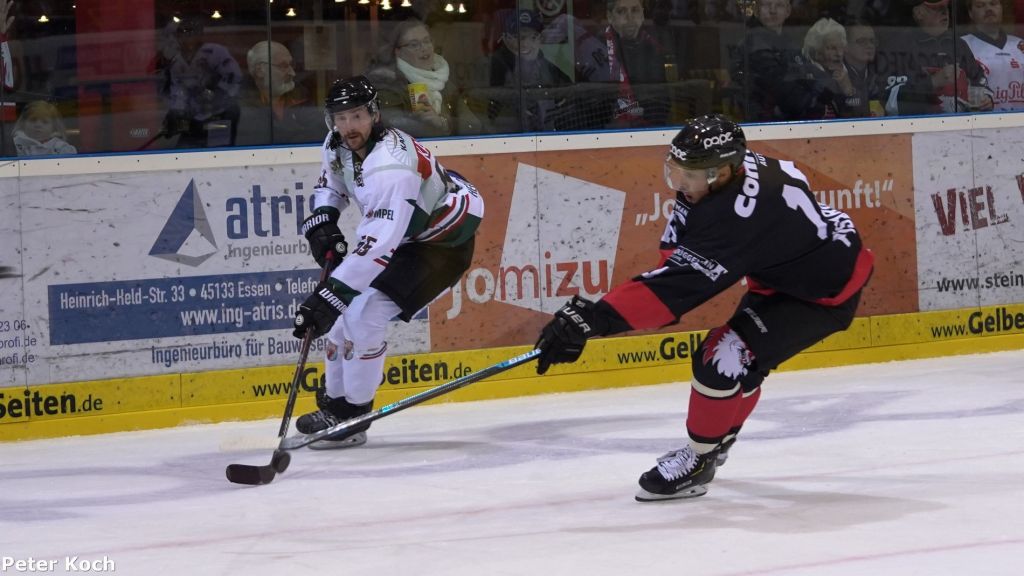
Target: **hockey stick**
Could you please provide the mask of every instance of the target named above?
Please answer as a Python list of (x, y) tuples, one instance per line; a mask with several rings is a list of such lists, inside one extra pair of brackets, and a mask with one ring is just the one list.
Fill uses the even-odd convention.
[(500, 373), (535, 359), (542, 353), (539, 349), (534, 349), (529, 352), (503, 361), (446, 383), (397, 401), (363, 415), (350, 419), (318, 432), (307, 434), (297, 434), (282, 440), (278, 451), (294, 450), (337, 433), (344, 432), (453, 391)]
[(163, 137), (169, 136), (166, 130), (161, 129), (150, 139), (145, 143), (134, 150), (137, 152), (139, 152), (147, 150), (149, 146), (153, 144), (157, 140)]
[[(278, 435), (279, 441), (278, 447), (274, 452), (269, 464), (261, 466), (238, 464), (229, 464), (226, 469), (226, 476), (229, 481), (236, 484), (257, 485), (268, 484), (274, 480), (276, 474), (285, 472), (290, 463), (290, 456), (283, 447), (285, 442), (301, 382), (310, 347), (314, 337), (314, 332), (311, 326), (306, 331), (300, 347), (300, 357), (293, 378)], [(332, 267), (333, 253), (327, 253), (328, 261), (321, 271), (320, 282), (324, 282), (330, 273)]]

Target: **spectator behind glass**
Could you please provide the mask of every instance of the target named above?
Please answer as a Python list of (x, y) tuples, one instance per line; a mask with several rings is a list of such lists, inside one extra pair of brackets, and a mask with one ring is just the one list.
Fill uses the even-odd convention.
[(862, 104), (866, 104), (866, 109), (862, 107), (858, 108), (856, 115), (861, 116), (869, 115), (875, 117), (884, 115), (880, 100), (882, 89), (876, 66), (876, 57), (877, 41), (873, 27), (865, 21), (855, 21), (846, 26), (847, 45), (844, 57), (847, 71)]
[(177, 148), (196, 148), (233, 145), (240, 115), (237, 102), (242, 78), (241, 69), (224, 46), (203, 41), (204, 26), (200, 15), (189, 15), (182, 18), (175, 28), (175, 41), (165, 48), (159, 70), (164, 76), (162, 91), (168, 110), (163, 124), (166, 137), (178, 136)]
[(738, 92), (739, 104), (743, 109), (746, 119), (752, 121), (776, 121), (812, 118), (816, 116), (814, 108), (819, 100), (813, 79), (809, 77), (808, 67), (796, 45), (784, 31), (784, 24), (792, 12), (790, 0), (760, 0), (757, 4), (755, 14), (749, 19), (747, 32), (731, 67), (731, 77)]
[(398, 23), (392, 31), (387, 42), (366, 75), (377, 89), (381, 112), (385, 123), (406, 132), (415, 137), (434, 137), (452, 135), (456, 95), (449, 81), (449, 63), (440, 55), (435, 53), (429, 29), (422, 21), (412, 19)]
[(861, 101), (844, 63), (844, 54), (847, 46), (846, 31), (840, 24), (829, 18), (821, 18), (806, 33), (802, 53), (809, 63), (808, 69), (816, 84), (815, 88), (819, 93), (817, 108), (822, 118), (853, 117), (866, 115), (867, 103)]
[(13, 133), (13, 139), (18, 156), (68, 155), (77, 153), (77, 149), (66, 141), (66, 131), (60, 113), (54, 105), (41, 100), (28, 103), (15, 125)]
[(532, 10), (505, 10), (499, 12), (502, 34), (499, 44), (490, 61), (490, 85), (495, 88), (506, 88), (489, 100), (488, 113), (494, 131), (507, 133), (557, 130), (556, 121), (567, 112), (566, 94), (562, 93), (555, 99), (543, 97), (545, 88), (565, 87), (571, 85), (571, 80), (564, 72), (546, 58), (541, 50), (541, 35), (543, 28), (540, 14)]
[(597, 37), (586, 34), (577, 37), (577, 58), (575, 63), (577, 82), (604, 83), (611, 89), (587, 92), (579, 103), (586, 127), (602, 127), (617, 128), (651, 126), (663, 126), (666, 121), (669, 106), (665, 72), (665, 54), (652, 35), (644, 27), (644, 9), (641, 0), (608, 0), (606, 15), (608, 25)]
[(241, 112), (236, 143), (240, 145), (255, 145), (309, 143), (322, 141), (324, 132), (323, 113), (303, 87), (295, 83), (296, 74), (291, 53), (285, 46), (277, 42), (259, 41), (249, 50), (246, 57), (249, 75), (243, 82), (239, 99)]
[(914, 27), (906, 32), (894, 36), (890, 47), (889, 68), (885, 75), (886, 79), (885, 112), (889, 115), (909, 115), (934, 114), (976, 110), (991, 110), (993, 103), (984, 73), (967, 44), (961, 39), (955, 38), (949, 27), (948, 0), (910, 0)]
[(993, 93), (994, 110), (1003, 111), (1024, 110), (1024, 40), (1017, 36), (1007, 34), (1002, 30), (1003, 18), (1003, 10), (1000, 0), (970, 0), (968, 11), (970, 17), (975, 26), (975, 32), (961, 37), (973, 51), (975, 57), (984, 70), (988, 83), (988, 87)]

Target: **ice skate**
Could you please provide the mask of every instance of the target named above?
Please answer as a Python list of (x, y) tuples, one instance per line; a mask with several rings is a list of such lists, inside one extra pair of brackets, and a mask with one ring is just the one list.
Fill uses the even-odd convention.
[[(351, 404), (344, 398), (330, 398), (322, 389), (318, 389), (316, 395), (318, 410), (301, 416), (296, 421), (296, 430), (301, 433), (308, 434), (315, 433), (333, 426), (341, 422), (369, 413), (372, 409), (372, 402), (362, 405)], [(365, 424), (354, 429), (332, 435), (310, 444), (308, 448), (319, 450), (347, 448), (359, 446), (366, 443), (366, 430), (371, 425)]]
[(640, 502), (691, 498), (703, 495), (708, 491), (706, 485), (712, 481), (715, 475), (717, 450), (703, 455), (695, 453), (690, 445), (683, 448), (666, 454), (658, 459), (658, 464), (639, 478), (640, 489), (634, 498)]
[(307, 447), (313, 450), (328, 450), (349, 448), (360, 446), (366, 443), (367, 437), (366, 432), (358, 432), (354, 433), (347, 433), (339, 439), (333, 439), (330, 437), (310, 443)]

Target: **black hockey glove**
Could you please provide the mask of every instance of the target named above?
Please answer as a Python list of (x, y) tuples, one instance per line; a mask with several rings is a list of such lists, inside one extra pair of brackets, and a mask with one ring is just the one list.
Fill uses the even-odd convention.
[(300, 339), (304, 337), (307, 330), (311, 328), (315, 337), (319, 337), (328, 332), (347, 307), (346, 296), (343, 285), (331, 278), (318, 284), (311, 295), (307, 298), (299, 308), (294, 320), (293, 336)]
[(535, 347), (541, 351), (536, 369), (538, 374), (545, 374), (551, 364), (575, 362), (581, 355), (588, 338), (605, 334), (608, 322), (600, 320), (595, 313), (594, 303), (576, 295), (560, 309), (543, 329)]
[(324, 267), (327, 254), (333, 252), (335, 256), (333, 260), (336, 266), (347, 254), (347, 244), (343, 235), (337, 225), (340, 213), (336, 208), (325, 206), (316, 209), (312, 215), (304, 221), (301, 230), (303, 234), (309, 242), (310, 250), (316, 262), (320, 267)]

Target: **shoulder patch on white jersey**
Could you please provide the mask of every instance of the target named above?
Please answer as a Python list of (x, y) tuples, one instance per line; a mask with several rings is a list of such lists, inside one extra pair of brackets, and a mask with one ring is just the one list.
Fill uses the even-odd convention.
[(395, 129), (388, 129), (383, 139), (378, 145), (383, 147), (387, 152), (388, 156), (396, 162), (404, 165), (415, 166), (416, 162), (416, 154), (414, 149), (412, 137), (402, 131)]

